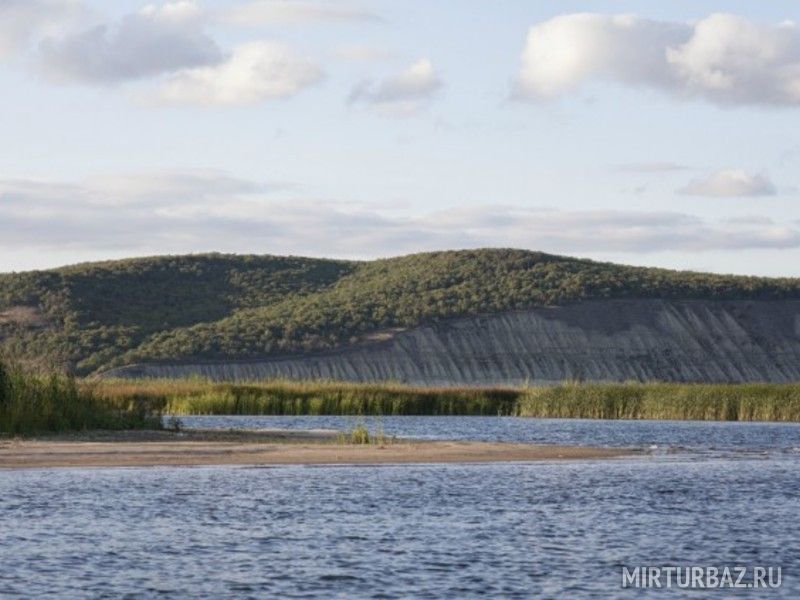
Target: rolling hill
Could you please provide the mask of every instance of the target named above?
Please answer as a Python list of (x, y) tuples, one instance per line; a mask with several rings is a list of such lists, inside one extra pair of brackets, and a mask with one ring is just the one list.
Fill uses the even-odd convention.
[(729, 276), (624, 266), (513, 249), (488, 249), (427, 253), (363, 262), (268, 256), (200, 255), (157, 257), (77, 265), (51, 270), (0, 275), (0, 352), (28, 363), (55, 364), (79, 375), (98, 373), (158, 376), (203, 373), (214, 378), (243, 378), (280, 375), (353, 379), (397, 379), (419, 383), (511, 383), (526, 380), (552, 381), (561, 379), (786, 380), (800, 378), (800, 280)]

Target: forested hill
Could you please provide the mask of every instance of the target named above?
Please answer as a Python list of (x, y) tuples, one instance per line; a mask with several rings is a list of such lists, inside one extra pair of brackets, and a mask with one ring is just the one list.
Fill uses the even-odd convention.
[(725, 300), (758, 299), (800, 299), (800, 280), (728, 276), (623, 266), (520, 250), (489, 249), (427, 253), (366, 262), (357, 262), (289, 257), (220, 255), (216, 254), (134, 259), (77, 265), (52, 270), (0, 275), (0, 352), (13, 359), (47, 365), (56, 364), (83, 375), (115, 366), (137, 362), (266, 357), (329, 349), (355, 343), (390, 328), (406, 328), (453, 317), (574, 303), (589, 299), (640, 298)]

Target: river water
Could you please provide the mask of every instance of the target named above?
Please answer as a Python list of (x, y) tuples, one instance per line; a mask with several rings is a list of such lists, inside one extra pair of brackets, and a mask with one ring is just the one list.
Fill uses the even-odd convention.
[[(649, 450), (647, 457), (556, 463), (373, 466), (38, 469), (0, 471), (0, 597), (133, 597), (373, 598), (684, 597), (684, 589), (621, 589), (621, 568), (645, 565), (782, 567), (780, 588), (693, 591), (690, 597), (800, 598), (800, 426), (771, 424), (563, 420), (461, 417), (385, 417), (365, 420), (373, 431), (381, 427), (387, 435), (638, 447)], [(347, 429), (361, 420), (351, 417), (184, 417), (186, 426), (218, 427)]]

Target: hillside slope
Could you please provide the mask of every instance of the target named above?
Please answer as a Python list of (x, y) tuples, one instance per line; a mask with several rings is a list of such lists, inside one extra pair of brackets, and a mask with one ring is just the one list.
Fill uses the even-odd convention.
[[(529, 353), (545, 347), (526, 324), (508, 325), (511, 311), (535, 316), (542, 307), (568, 307), (581, 313), (591, 300), (707, 301), (711, 313), (715, 302), (765, 301), (757, 319), (769, 321), (770, 307), (784, 306), (777, 311), (795, 310), (786, 301), (800, 300), (800, 280), (726, 276), (622, 266), (518, 250), (493, 249), (428, 253), (367, 262), (352, 262), (280, 257), (207, 255), (142, 259), (82, 265), (49, 271), (0, 275), (0, 350), (19, 359), (57, 362), (82, 375), (132, 364), (196, 364), (210, 362), (272, 364), (276, 358), (290, 357), (299, 365), (323, 355), (342, 356), (352, 351), (377, 351), (372, 340), (398, 328), (409, 330), (388, 340), (395, 344), (447, 328), (454, 320), (493, 315), (514, 335), (525, 337), (530, 350), (509, 359), (523, 365), (513, 372), (499, 366), (500, 379), (511, 381), (532, 376)], [(456, 367), (468, 360), (492, 362), (492, 357), (453, 338), (454, 347), (442, 346)], [(591, 370), (562, 367), (551, 372), (555, 376), (594, 377)], [(749, 331), (769, 355), (771, 332)], [(331, 363), (307, 374), (339, 375), (342, 370)], [(730, 330), (719, 330), (719, 344), (733, 343)], [(401, 379), (408, 367), (394, 367), (384, 372)], [(592, 315), (591, 321), (615, 319), (608, 311)], [(459, 380), (480, 382), (492, 369)], [(369, 369), (355, 378), (372, 378), (385, 371)], [(668, 346), (680, 349), (688, 340), (677, 336)], [(586, 350), (601, 353), (607, 339)], [(436, 378), (407, 375), (407, 380), (432, 381)], [(657, 312), (644, 310), (650, 320), (660, 318)], [(495, 344), (514, 347), (512, 338)], [(630, 359), (623, 349), (617, 360)], [(702, 346), (714, 349), (711, 337)], [(475, 335), (490, 335), (478, 328)]]
[(329, 379), (355, 381), (395, 381), (426, 386), (550, 384), (571, 380), (614, 381), (733, 382), (759, 381), (780, 382), (800, 381), (800, 301), (629, 300), (591, 300), (562, 307), (544, 307), (477, 317), (461, 318), (387, 334), (386, 338), (317, 354), (260, 360), (133, 365), (108, 371), (108, 377), (182, 377), (198, 375), (214, 380), (250, 380), (280, 377), (299, 379)]
[(290, 296), (298, 298), (328, 286), (355, 269), (356, 263), (289, 257), (209, 255), (146, 258), (83, 264), (45, 271), (0, 274), (0, 351), (18, 360), (61, 366), (83, 375), (105, 366), (116, 357), (136, 347), (154, 334), (223, 318), (242, 308), (267, 306)]

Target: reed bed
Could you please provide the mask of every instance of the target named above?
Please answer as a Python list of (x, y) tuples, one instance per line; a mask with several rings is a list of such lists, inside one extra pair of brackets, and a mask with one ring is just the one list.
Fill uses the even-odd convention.
[(364, 383), (276, 380), (236, 383), (216, 383), (197, 378), (190, 379), (104, 380), (81, 383), (83, 387), (109, 402), (126, 402), (132, 399), (163, 406), (166, 413), (191, 415), (417, 415), (515, 416), (557, 418), (715, 420), (741, 421), (800, 421), (800, 384), (690, 384), (668, 383), (566, 383), (550, 387), (484, 388), (417, 387), (391, 383)]
[(130, 429), (161, 428), (161, 405), (149, 399), (133, 396), (117, 399), (112, 401), (100, 398), (68, 376), (57, 373), (42, 373), (32, 372), (0, 362), (0, 433), (21, 436), (41, 433), (75, 431), (94, 429)]
[(771, 384), (765, 383), (723, 384), (637, 383), (603, 384), (572, 383), (550, 387), (526, 388), (519, 398), (517, 414), (521, 416), (560, 418), (696, 420), (744, 421), (777, 421), (800, 422), (800, 384)]
[(445, 388), (429, 388), (405, 386), (397, 384), (275, 380), (247, 383), (214, 383), (201, 379), (153, 380), (102, 380), (87, 385), (98, 395), (111, 400), (122, 400), (132, 397), (148, 398), (163, 404), (167, 413), (190, 415), (225, 415), (234, 414), (265, 415), (516, 415), (519, 389)]

